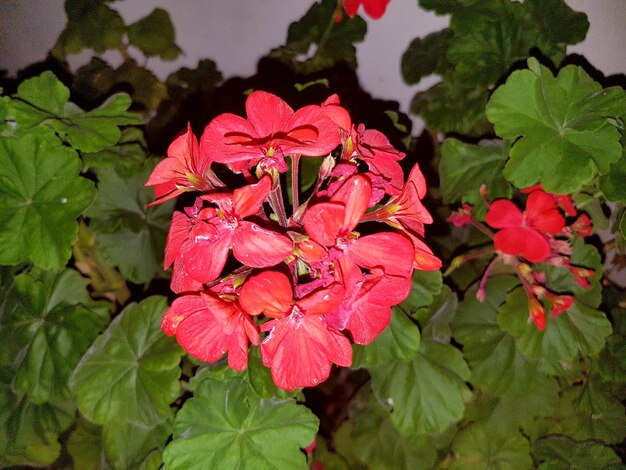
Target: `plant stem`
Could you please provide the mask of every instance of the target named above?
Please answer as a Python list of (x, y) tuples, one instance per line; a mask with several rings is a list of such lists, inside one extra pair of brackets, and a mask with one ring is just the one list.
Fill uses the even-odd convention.
[(272, 209), (276, 215), (278, 219), (279, 224), (283, 227), (287, 227), (288, 225), (282, 192), (282, 188), (280, 180), (280, 176), (278, 173), (273, 180), (273, 185), (268, 197), (268, 201)]
[(299, 206), (299, 167), (300, 155), (291, 155), (291, 159), (292, 163), (291, 168), (291, 185), (292, 193), (293, 209), (293, 213), (295, 213)]

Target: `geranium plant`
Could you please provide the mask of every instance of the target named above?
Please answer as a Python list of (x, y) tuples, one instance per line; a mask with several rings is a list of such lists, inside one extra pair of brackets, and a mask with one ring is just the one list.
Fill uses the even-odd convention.
[[(407, 84), (436, 72), (442, 81), (414, 97), (410, 108), (426, 122), (419, 137), (397, 104), (376, 100), (360, 89), (355, 45), (368, 31), (362, 13), (376, 21), (394, 4), (388, 0), (320, 0), (288, 28), (285, 44), (267, 53), (253, 77), (223, 80), (216, 64), (207, 58), (160, 81), (137, 55), (174, 59), (180, 52), (167, 11), (160, 9), (129, 25), (108, 1), (67, 1), (68, 23), (47, 60), (13, 78), (3, 78), (0, 117), (0, 467), (93, 468), (399, 469), (474, 469), (621, 468), (624, 457), (624, 251), (626, 235), (624, 129), (626, 110), (623, 76), (606, 79), (579, 58), (567, 56), (567, 46), (584, 40), (589, 21), (560, 0), (418, 2), (418, 7), (450, 16), (449, 28), (412, 41), (406, 51), (395, 51)], [(88, 48), (98, 54), (117, 49), (122, 63), (114, 68), (99, 57), (71, 72), (65, 58)], [(94, 32), (94, 17), (104, 29)]]

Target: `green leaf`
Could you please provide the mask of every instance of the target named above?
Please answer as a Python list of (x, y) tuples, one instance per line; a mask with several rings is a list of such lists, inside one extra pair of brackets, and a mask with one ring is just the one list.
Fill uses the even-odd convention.
[(130, 280), (136, 283), (149, 282), (156, 273), (162, 273), (162, 263), (166, 237), (175, 200), (150, 207), (146, 206), (154, 199), (152, 188), (143, 187), (157, 162), (156, 158), (145, 161), (144, 166), (127, 176), (123, 171), (105, 167), (98, 172), (99, 188), (97, 196), (87, 215), (92, 218), (90, 227), (96, 234), (100, 255), (105, 262), (119, 267), (121, 273)]
[(148, 458), (153, 451), (164, 449), (166, 441), (172, 432), (172, 424), (171, 419), (155, 426), (147, 426), (117, 421), (104, 424), (102, 432), (102, 439), (107, 458), (115, 469), (136, 469)]
[(12, 373), (8, 368), (1, 367), (0, 372), (0, 450), (0, 467), (5, 467), (17, 465), (47, 466), (56, 461), (61, 451), (61, 446), (58, 440), (58, 434), (66, 430), (71, 424), (74, 418), (75, 408), (72, 402), (50, 403), (39, 405), (34, 404), (28, 400), (25, 394), (14, 392), (11, 387)]
[(617, 444), (623, 441), (626, 425), (625, 407), (610, 394), (605, 385), (597, 383), (596, 378), (591, 376), (584, 384), (576, 384), (564, 390), (561, 395), (561, 401), (557, 407), (561, 419), (562, 433), (579, 440), (595, 439), (611, 444)]
[(137, 169), (142, 167), (146, 158), (146, 144), (141, 130), (134, 127), (124, 128), (117, 144), (94, 153), (84, 153), (82, 157), (86, 169), (91, 168), (97, 169), (106, 168), (112, 168), (122, 173), (127, 174), (135, 172)]
[(360, 406), (342, 425), (335, 438), (337, 449), (340, 453), (353, 454), (366, 469), (373, 470), (401, 469), (412, 470), (427, 470), (432, 469), (437, 458), (437, 454), (432, 435), (420, 434), (413, 434), (403, 435), (398, 432), (389, 417), (388, 411), (378, 404), (370, 403), (368, 407)]
[[(21, 274), (15, 278), (15, 288), (12, 298), (13, 308), (5, 310), (0, 318), (0, 333), (4, 340), (2, 356), (10, 358), (15, 376), (14, 389), (26, 392), (33, 402), (59, 401), (71, 399), (68, 381), (71, 373), (100, 330), (105, 326), (108, 320), (107, 312), (100, 313), (96, 310), (101, 306), (91, 301), (86, 289), (87, 281), (76, 271), (70, 269), (58, 272), (34, 270), (27, 274)], [(103, 306), (108, 310), (108, 303)]]
[(440, 74), (451, 66), (446, 59), (446, 52), (453, 34), (451, 30), (447, 28), (440, 31), (432, 33), (422, 38), (415, 38), (409, 45), (406, 51), (403, 53), (401, 63), (401, 71), (404, 81), (408, 84), (415, 84), (421, 81), (425, 77), (431, 74), (438, 73)]
[(492, 200), (502, 198), (512, 198), (512, 187), (501, 174), (508, 156), (507, 149), (501, 142), (493, 141), (482, 141), (480, 145), (470, 145), (453, 138), (447, 138), (441, 148), (441, 157), (439, 169), (441, 190), (444, 203), (449, 204), (457, 202), (468, 203), (475, 207), (474, 216), (481, 220), (486, 213), (487, 209), (483, 199), (480, 194), (480, 188), (482, 184), (486, 184), (488, 199)]
[(528, 63), (531, 70), (515, 71), (503, 85), (494, 92), (487, 107), (487, 117), (494, 124), (496, 132), (502, 138), (516, 140), (510, 152), (511, 158), (505, 167), (504, 176), (518, 187), (524, 188), (540, 182), (546, 191), (559, 194), (575, 192), (599, 173), (607, 173), (611, 163), (617, 162), (622, 154), (619, 132), (607, 117), (617, 118), (623, 114), (626, 101), (624, 91), (616, 87), (604, 89), (579, 67), (571, 65), (564, 67), (555, 78), (549, 70), (532, 58)]
[(626, 202), (626, 184), (623, 183), (626, 181), (626, 152), (617, 162), (611, 165), (608, 172), (600, 177), (599, 182), (599, 187), (608, 201), (615, 202)]
[(179, 395), (180, 358), (183, 353), (174, 339), (164, 335), (160, 328), (161, 318), (167, 307), (164, 297), (152, 296), (137, 304), (130, 304), (114, 320), (103, 334), (99, 336), (77, 366), (71, 378), (71, 388), (77, 397), (79, 409), (91, 421), (102, 424), (119, 421), (148, 426), (160, 423), (169, 415), (170, 405)]
[(429, 307), (423, 307), (414, 312), (412, 316), (419, 322), (422, 327), (422, 337), (446, 344), (450, 342), (451, 336), (450, 324), (454, 318), (458, 304), (456, 293), (453, 293), (447, 285), (443, 285), (441, 291)]
[(432, 341), (422, 341), (417, 354), (411, 362), (395, 362), (369, 368), (372, 378), (372, 388), (381, 401), (386, 401), (392, 407), (391, 420), (402, 434), (421, 433), (435, 433), (440, 432), (463, 416), (464, 407), (464, 398), (468, 391), (465, 381), (469, 379), (470, 373), (460, 351), (449, 344), (443, 344)]
[(484, 426), (502, 435), (509, 435), (521, 425), (530, 421), (537, 416), (551, 416), (558, 399), (558, 387), (556, 381), (539, 371), (539, 362), (525, 357), (517, 351), (514, 338), (501, 331), (497, 322), (498, 308), (503, 301), (509, 289), (518, 284), (518, 279), (506, 276), (491, 278), (487, 286), (485, 303), (475, 299), (475, 288), (469, 290), (464, 301), (460, 305), (453, 323), (454, 338), (463, 344), (463, 351), (471, 370), (473, 385), (496, 396), (492, 400), (487, 397), (482, 399), (483, 403), (478, 403), (480, 419)]
[[(363, 41), (367, 28), (366, 22), (358, 16), (352, 18), (344, 17), (340, 23), (335, 23), (336, 0), (321, 0), (320, 2), (314, 3), (304, 16), (298, 21), (291, 24), (288, 30), (286, 46), (271, 51), (270, 56), (288, 64), (297, 71), (303, 73), (309, 73), (332, 67), (339, 62), (345, 62), (353, 68), (357, 65), (355, 42)], [(303, 61), (299, 59), (302, 54), (307, 54), (314, 45), (314, 55)]]
[(485, 114), (485, 106), (487, 102), (488, 92), (485, 88), (469, 85), (459, 81), (445, 80), (422, 92), (418, 92), (414, 97), (410, 106), (411, 111), (424, 119), (427, 128), (431, 131), (449, 133), (454, 132), (467, 135), (478, 136), (488, 133), (493, 132), (491, 124), (487, 120)]
[(532, 460), (530, 456), (530, 446), (527, 440), (518, 432), (509, 437), (494, 436), (479, 425), (474, 424), (466, 428), (458, 435), (453, 444), (454, 459), (449, 468), (453, 470), (515, 470), (530, 469), (532, 465)]
[(63, 267), (70, 258), (71, 248), (78, 230), (76, 219), (91, 203), (95, 193), (93, 183), (79, 176), (81, 164), (75, 152), (65, 146), (55, 137), (34, 133), (16, 139), (10, 138), (0, 140), (0, 264), (15, 265), (29, 259), (36, 265), (44, 268)]
[(174, 27), (167, 12), (160, 8), (155, 8), (150, 14), (136, 22), (128, 26), (127, 34), (130, 45), (137, 47), (147, 56), (158, 56), (164, 60), (175, 60), (180, 55), (182, 51), (175, 43), (175, 36)]
[(406, 313), (411, 314), (419, 308), (431, 305), (435, 298), (441, 290), (442, 286), (442, 276), (440, 271), (425, 271), (415, 270), (413, 273), (413, 281), (409, 295), (399, 306)]
[(579, 353), (585, 356), (597, 356), (604, 346), (606, 337), (611, 334), (611, 325), (604, 314), (576, 301), (569, 310), (555, 318), (547, 314), (547, 324), (544, 331), (538, 330), (529, 320), (529, 314), (527, 297), (523, 289), (519, 288), (513, 291), (507, 298), (506, 304), (499, 310), (498, 323), (503, 330), (516, 337), (516, 344), (519, 351), (524, 355), (531, 358), (541, 359), (551, 373), (558, 373), (563, 368), (561, 363), (574, 359)]
[(77, 72), (77, 76), (73, 84), (73, 89), (82, 94), (88, 96), (94, 100), (101, 100), (113, 90), (131, 88), (130, 95), (134, 104), (141, 104), (147, 111), (156, 110), (159, 105), (169, 95), (166, 85), (162, 82), (149, 70), (139, 65), (132, 59), (125, 60), (116, 70), (101, 59), (93, 57), (89, 63), (80, 68)]
[(565, 436), (551, 435), (538, 440), (533, 444), (532, 449), (533, 455), (535, 459), (539, 464), (537, 468), (540, 470), (583, 470), (594, 469), (621, 468), (621, 459), (611, 448), (606, 446), (599, 442), (590, 441), (578, 442)]
[[(94, 152), (115, 144), (119, 139), (121, 134), (118, 126), (142, 123), (136, 115), (126, 111), (132, 103), (128, 95), (121, 93), (110, 96), (101, 106), (87, 113), (73, 103), (69, 102), (69, 91), (56, 77), (52, 72), (47, 71), (39, 76), (27, 80), (21, 83), (12, 106), (18, 126), (24, 130), (29, 130), (40, 125), (50, 127), (71, 144), (76, 149), (88, 152)], [(45, 90), (52, 90), (49, 95)]]
[[(486, 87), (497, 83), (515, 63), (525, 60), (534, 48), (540, 49), (542, 54), (555, 63), (561, 62), (565, 54), (565, 45), (546, 40), (529, 14), (528, 7), (525, 3), (507, 1), (501, 2), (477, 2), (454, 13), (449, 24), (456, 35), (450, 42), (447, 58), (454, 66), (454, 78), (464, 83)], [(559, 18), (554, 16), (555, 12), (551, 12), (550, 18), (560, 28)]]
[(523, 3), (530, 13), (533, 22), (540, 30), (542, 34), (548, 40), (555, 43), (576, 44), (583, 41), (585, 39), (589, 26), (589, 22), (585, 13), (573, 11), (564, 0), (527, 0)]
[(67, 449), (74, 463), (74, 468), (81, 469), (96, 469), (107, 470), (111, 468), (106, 461), (102, 441), (102, 431), (101, 426), (91, 423), (80, 416), (75, 427), (70, 436), (67, 443)]
[(120, 15), (105, 4), (106, 0), (65, 0), (65, 9), (68, 19), (67, 25), (57, 40), (51, 52), (56, 57), (62, 60), (68, 55), (78, 53), (87, 48), (91, 48), (97, 53), (102, 53), (109, 49), (116, 49), (120, 46), (126, 28)]
[(367, 367), (386, 364), (398, 360), (409, 360), (415, 356), (420, 346), (420, 332), (417, 326), (398, 308), (393, 308), (390, 324), (383, 331), (372, 343), (366, 346), (353, 345), (353, 363), (352, 367), (356, 368)]
[(300, 449), (309, 445), (314, 439), (318, 424), (317, 418), (305, 407), (298, 405), (293, 400), (262, 399), (256, 395), (250, 385), (237, 377), (226, 381), (204, 380), (195, 390), (194, 397), (186, 401), (176, 418), (174, 429), (174, 439), (167, 447), (164, 453), (165, 467), (172, 470), (181, 469), (189, 470), (211, 468), (267, 469), (307, 469), (305, 454)]

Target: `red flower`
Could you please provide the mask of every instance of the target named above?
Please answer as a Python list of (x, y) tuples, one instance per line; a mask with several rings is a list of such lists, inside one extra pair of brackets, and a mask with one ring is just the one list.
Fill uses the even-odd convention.
[(387, 274), (410, 278), (411, 274), (414, 250), (410, 242), (404, 237), (396, 233), (388, 232), (382, 232), (359, 238), (353, 231), (366, 211), (371, 192), (371, 184), (366, 176), (356, 175), (349, 178), (337, 192), (331, 197), (329, 202), (322, 202), (309, 207), (304, 216), (303, 221), (305, 229), (312, 239), (323, 246), (332, 247), (343, 256), (348, 256), (358, 265), (369, 269), (379, 267)]
[(227, 353), (229, 366), (236, 370), (246, 369), (247, 361), (248, 342), (259, 345), (259, 336), (258, 329), (253, 320), (240, 309), (236, 302), (226, 300), (215, 296), (211, 293), (203, 292), (198, 295), (185, 295), (176, 299), (164, 315), (161, 326), (163, 331), (170, 336), (175, 334), (178, 342), (190, 355), (207, 362), (214, 362)]
[(329, 154), (340, 142), (339, 128), (327, 116), (320, 106), (312, 105), (303, 107), (296, 112), (278, 96), (262, 91), (254, 91), (246, 100), (247, 119), (228, 113), (218, 116), (206, 127), (201, 139), (203, 150), (208, 158), (214, 161), (228, 164), (234, 171), (243, 172), (261, 162), (265, 169), (275, 169), (280, 172), (288, 171), (284, 158), (288, 155), (321, 156)]
[(286, 275), (277, 271), (264, 271), (252, 277), (243, 285), (240, 296), (240, 303), (243, 309), (252, 315), (262, 314), (274, 319), (262, 325), (261, 330), (270, 332), (261, 345), (261, 353), (263, 364), (270, 367), (275, 384), (287, 390), (293, 390), (300, 387), (315, 386), (328, 378), (332, 363), (342, 366), (350, 366), (352, 361), (352, 352), (350, 341), (335, 329), (327, 325), (325, 315), (335, 310), (343, 301), (344, 289), (340, 284), (334, 284), (325, 289), (315, 291), (300, 300), (294, 300), (291, 283)]
[(174, 213), (166, 245), (165, 260), (165, 270), (174, 262), (174, 270), (172, 278), (172, 291), (179, 292), (195, 288), (193, 282), (208, 283), (218, 278), (225, 264), (231, 247), (235, 258), (247, 266), (259, 268), (272, 266), (279, 263), (292, 253), (293, 247), (289, 238), (273, 231), (265, 229), (254, 223), (243, 219), (258, 213), (271, 188), (270, 176), (264, 176), (258, 183), (237, 189), (232, 193), (214, 193), (199, 198), (216, 204), (218, 208), (203, 208), (197, 203), (194, 209), (190, 210), (185, 214), (178, 212)]
[(169, 147), (167, 153), (168, 157), (159, 163), (155, 168), (145, 186), (154, 186), (156, 198), (149, 206), (159, 204), (175, 197), (186, 191), (196, 190), (205, 191), (211, 190), (212, 186), (205, 176), (210, 167), (210, 159), (200, 157), (198, 142), (191, 129), (189, 124), (187, 132), (175, 139)]
[(552, 197), (543, 191), (534, 191), (529, 195), (524, 213), (512, 202), (508, 200), (498, 200), (492, 203), (486, 215), (486, 221), (491, 227), (503, 229), (497, 232), (494, 238), (494, 244), (497, 250), (510, 255), (521, 255), (529, 261), (538, 262), (545, 260), (550, 254), (550, 244), (545, 234), (556, 234), (561, 232), (565, 224), (565, 220), (558, 210)]
[(351, 17), (355, 16), (360, 6), (363, 5), (365, 11), (367, 15), (376, 20), (381, 18), (385, 12), (387, 5), (391, 0), (344, 0), (344, 7), (347, 14)]

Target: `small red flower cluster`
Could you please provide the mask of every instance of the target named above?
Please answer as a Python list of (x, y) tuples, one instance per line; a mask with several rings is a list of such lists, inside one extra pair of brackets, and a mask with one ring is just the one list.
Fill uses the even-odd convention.
[[(457, 226), (472, 224), (493, 239), (495, 249), (498, 255), (487, 268), (477, 292), (479, 300), (484, 300), (486, 281), (495, 262), (501, 260), (513, 266), (522, 283), (529, 300), (530, 317), (538, 329), (545, 330), (546, 318), (542, 298), (551, 306), (551, 315), (555, 317), (568, 310), (573, 304), (574, 300), (571, 295), (559, 295), (551, 292), (544, 286), (546, 279), (542, 272), (534, 272), (528, 263), (544, 262), (556, 266), (561, 266), (569, 270), (577, 284), (585, 288), (591, 287), (587, 279), (596, 273), (592, 270), (571, 265), (569, 258), (572, 252), (571, 241), (576, 237), (586, 237), (592, 233), (591, 220), (584, 213), (568, 226), (560, 207), (568, 217), (577, 217), (577, 211), (569, 195), (557, 195), (546, 193), (539, 184), (521, 191), (528, 194), (525, 211), (520, 210), (516, 204), (509, 200), (501, 199), (490, 203), (486, 201), (489, 208), (485, 218), (487, 225), (498, 230), (495, 234), (472, 216), (472, 207), (466, 204), (447, 219)], [(456, 264), (472, 257), (470, 255), (457, 260)], [(493, 253), (492, 249), (479, 254)]]
[[(211, 363), (227, 353), (230, 367), (242, 371), (247, 365), (248, 344), (260, 345), (263, 364), (271, 369), (275, 384), (288, 390), (318, 384), (328, 378), (332, 364), (350, 366), (352, 358), (351, 342), (368, 345), (390, 322), (391, 307), (402, 301), (410, 291), (413, 269), (439, 270), (441, 263), (423, 241), (424, 225), (433, 221), (421, 201), (427, 192), (424, 178), (416, 163), (405, 183), (399, 162), (405, 155), (394, 148), (382, 133), (355, 125), (335, 94), (320, 105), (307, 106), (294, 112), (281, 98), (258, 90), (246, 99), (247, 118), (226, 113), (215, 118), (205, 129), (199, 144), (190, 129), (171, 144), (167, 157), (155, 169), (146, 185), (155, 187), (158, 204), (185, 191), (201, 191), (194, 205), (174, 214), (166, 243), (165, 268), (173, 266), (171, 289), (180, 295), (166, 312), (161, 326), (167, 335), (176, 335), (178, 341), (191, 355)], [(301, 156), (324, 158), (309, 198), (300, 205), (298, 169)], [(212, 170), (213, 164), (221, 164), (242, 176), (248, 183), (230, 192)], [(289, 217), (284, 202), (281, 179), (290, 173), (293, 205)], [(363, 235), (357, 229), (363, 222), (383, 222), (396, 231), (376, 231), (376, 224)], [(225, 272), (231, 254), (238, 265)], [(286, 158), (291, 158), (291, 172), (287, 163)], [(381, 207), (368, 212), (375, 204)]]
[(363, 6), (365, 13), (373, 19), (378, 20), (384, 15), (387, 6), (390, 0), (344, 0), (344, 8), (349, 17), (354, 17), (357, 13), (359, 7)]

